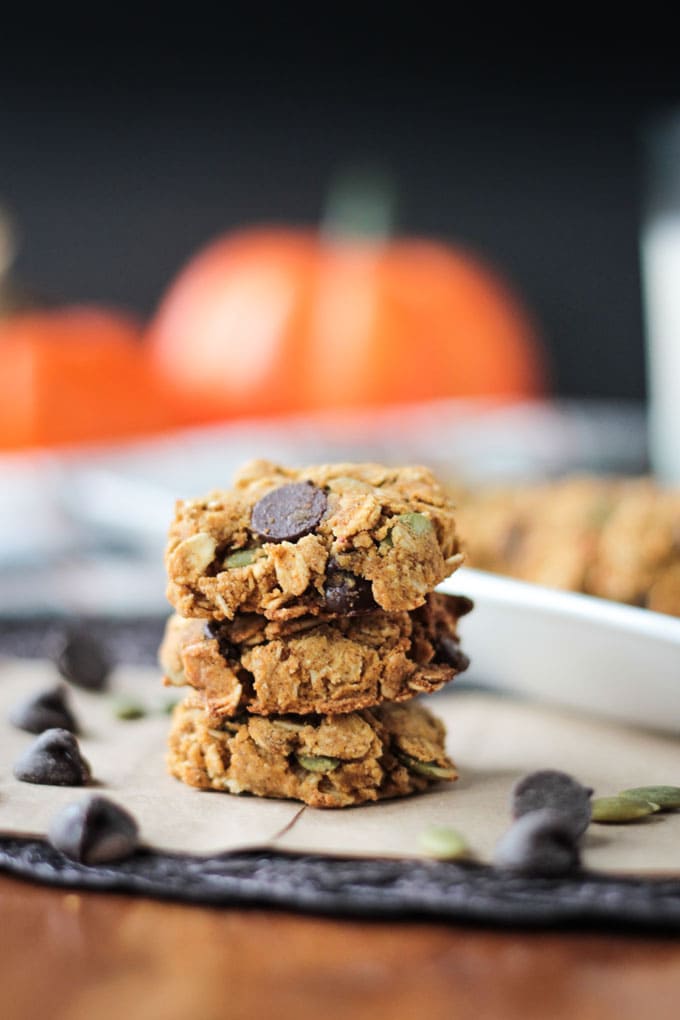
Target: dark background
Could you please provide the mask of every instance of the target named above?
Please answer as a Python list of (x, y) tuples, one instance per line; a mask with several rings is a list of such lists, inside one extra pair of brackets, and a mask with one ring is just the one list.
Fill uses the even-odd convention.
[(550, 353), (554, 387), (564, 395), (641, 398), (645, 387), (638, 248), (643, 172), (642, 134), (650, 118), (680, 101), (680, 78), (672, 54), (629, 46), (613, 49), (490, 42), (472, 49), (468, 34), (430, 31), (424, 37), (407, 24), (369, 25), (359, 17), (315, 33), (262, 17), (256, 23), (232, 11), (229, 28), (204, 22), (199, 38), (140, 39), (134, 32), (95, 43), (77, 36), (4, 38), (0, 43), (0, 197), (20, 224), (22, 243), (18, 267), (23, 279), (53, 297), (119, 303), (149, 314), (169, 279), (197, 246), (225, 228), (256, 222), (315, 223), (322, 213), (330, 181), (337, 168), (354, 162), (379, 164), (394, 173), (399, 191), (398, 231), (449, 239), (472, 248), (506, 273), (535, 312)]

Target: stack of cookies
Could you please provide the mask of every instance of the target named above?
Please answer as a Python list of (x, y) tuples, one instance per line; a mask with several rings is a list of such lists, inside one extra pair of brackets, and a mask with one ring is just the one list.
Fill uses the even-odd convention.
[(231, 490), (216, 490), (203, 499), (178, 501), (166, 555), (170, 601), (177, 613), (169, 619), (159, 656), (167, 684), (192, 687), (191, 695), (176, 707), (171, 728), (169, 764), (171, 773), (189, 785), (231, 792), (299, 799), (312, 806), (339, 807), (421, 791), (437, 780), (456, 778), (454, 766), (444, 753), (444, 725), (413, 697), (440, 689), (469, 664), (458, 643), (457, 620), (472, 607), (468, 599), (432, 592), (461, 562), (451, 504), (429, 470), (419, 467), (392, 469), (372, 464), (338, 464), (292, 470), (259, 460), (241, 470)]

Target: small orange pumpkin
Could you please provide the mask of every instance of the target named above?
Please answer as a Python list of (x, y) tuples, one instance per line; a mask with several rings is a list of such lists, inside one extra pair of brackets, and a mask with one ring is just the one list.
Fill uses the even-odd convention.
[(466, 252), (423, 240), (330, 239), (319, 233), (281, 229), (257, 229), (221, 237), (194, 257), (170, 287), (150, 328), (149, 341), (160, 372), (184, 403), (185, 417), (197, 419), (233, 415), (255, 415), (327, 408), (381, 405), (445, 397), (530, 398), (544, 388), (543, 358), (530, 317), (502, 280)]
[(69, 307), (12, 313), (0, 318), (0, 450), (84, 441), (116, 439), (159, 430), (171, 424), (171, 416), (163, 386), (157, 379), (141, 342), (141, 326), (134, 320), (120, 313), (92, 307)]

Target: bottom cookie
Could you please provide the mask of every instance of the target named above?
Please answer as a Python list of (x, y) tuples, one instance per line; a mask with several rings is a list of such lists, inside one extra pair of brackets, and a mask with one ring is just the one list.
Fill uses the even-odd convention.
[(445, 729), (441, 721), (418, 703), (389, 704), (344, 715), (259, 717), (247, 715), (225, 721), (220, 729), (210, 727), (202, 706), (190, 697), (175, 708), (170, 734), (168, 763), (171, 774), (191, 786), (233, 793), (300, 800), (313, 807), (343, 807), (422, 791), (439, 780), (455, 780), (458, 774), (444, 750)]

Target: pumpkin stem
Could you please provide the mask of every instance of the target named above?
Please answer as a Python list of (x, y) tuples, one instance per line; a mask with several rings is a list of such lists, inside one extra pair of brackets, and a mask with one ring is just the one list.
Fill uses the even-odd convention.
[(18, 249), (16, 228), (10, 214), (0, 206), (0, 319), (16, 312), (20, 312), (50, 304), (43, 297), (25, 289), (22, 285), (18, 284), (12, 271)]
[(6, 277), (13, 262), (16, 253), (15, 234), (11, 221), (8, 215), (2, 207), (0, 207), (0, 287), (2, 287)]
[(384, 242), (391, 236), (395, 218), (396, 204), (396, 188), (392, 174), (374, 169), (351, 168), (341, 171), (332, 181), (320, 229), (321, 237), (331, 241), (354, 239)]

